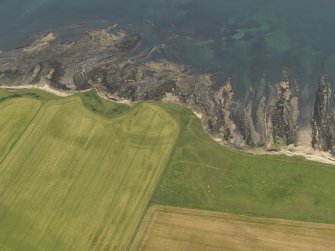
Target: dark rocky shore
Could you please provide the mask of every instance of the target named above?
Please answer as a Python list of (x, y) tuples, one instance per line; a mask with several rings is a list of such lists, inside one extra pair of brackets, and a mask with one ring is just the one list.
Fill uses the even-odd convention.
[(252, 88), (246, 90), (247, 99), (237, 98), (234, 92), (234, 79), (228, 79), (223, 83), (217, 83), (211, 75), (194, 72), (187, 66), (160, 59), (154, 56), (159, 50), (159, 46), (149, 50), (137, 50), (142, 38), (140, 34), (130, 36), (121, 31), (112, 33), (106, 30), (100, 30), (87, 33), (75, 41), (60, 41), (51, 33), (41, 37), (23, 48), (0, 53), (0, 86), (10, 86), (31, 85), (45, 83), (56, 89), (77, 91), (94, 88), (101, 92), (123, 99), (127, 99), (134, 102), (141, 100), (156, 100), (179, 103), (190, 107), (193, 111), (202, 115), (202, 121), (207, 131), (213, 136), (221, 139), (225, 142), (238, 147), (249, 146), (265, 147), (267, 149), (277, 150), (288, 145), (298, 145), (301, 128), (311, 130), (309, 145), (318, 150), (334, 153), (335, 143), (334, 108), (331, 101), (331, 88), (325, 72), (321, 71), (319, 81), (315, 86), (315, 94), (311, 99), (315, 100), (314, 105), (310, 112), (310, 122), (302, 123), (300, 118), (301, 104), (301, 90), (299, 80), (291, 76), (289, 69), (283, 67), (281, 79), (261, 91)]

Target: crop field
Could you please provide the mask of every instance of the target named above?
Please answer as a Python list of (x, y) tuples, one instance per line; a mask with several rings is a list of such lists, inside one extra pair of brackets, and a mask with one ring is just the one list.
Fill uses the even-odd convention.
[[(177, 122), (162, 109), (153, 104), (139, 104), (129, 110), (109, 109), (119, 114), (112, 119), (94, 113), (85, 108), (91, 102), (83, 102), (78, 96), (67, 98), (55, 98), (49, 101), (37, 95), (37, 99), (22, 98), (6, 100), (0, 103), (0, 227), (0, 250), (126, 250), (147, 207), (164, 166), (168, 159), (179, 129)], [(103, 110), (108, 112), (107, 105)]]
[(3, 159), (9, 152), (29, 124), (30, 123), (40, 107), (40, 102), (36, 100), (30, 99), (21, 99), (16, 101), (11, 100), (1, 105), (0, 114), (0, 164)]
[(208, 251), (231, 250), (282, 250), (321, 251), (334, 250), (335, 244), (335, 226), (326, 224), (313, 223), (248, 217), (222, 213), (160, 206), (155, 206), (150, 208), (131, 248), (132, 251)]
[[(61, 98), (36, 90), (5, 91), (0, 89), (0, 250), (126, 250), (130, 247), (134, 250), (217, 250), (250, 247), (255, 250), (263, 249), (308, 250), (327, 250), (334, 246), (334, 226), (317, 223), (335, 223), (335, 166), (308, 161), (300, 157), (272, 156), (255, 156), (221, 146), (206, 135), (199, 120), (188, 109), (175, 105), (152, 102), (139, 103), (132, 107), (115, 103), (99, 98), (95, 92), (78, 93), (71, 97)], [(298, 220), (306, 222), (275, 220), (269, 218)]]

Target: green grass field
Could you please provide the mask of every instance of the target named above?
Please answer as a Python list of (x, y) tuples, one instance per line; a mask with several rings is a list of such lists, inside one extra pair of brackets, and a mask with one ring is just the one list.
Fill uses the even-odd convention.
[(159, 104), (180, 122), (181, 128), (180, 136), (176, 144), (174, 152), (153, 199), (155, 203), (160, 204), (227, 212), (246, 215), (328, 223), (335, 224), (335, 166), (308, 161), (301, 157), (271, 156), (257, 156), (232, 150), (221, 146), (212, 140), (204, 133), (200, 121), (188, 110), (179, 106)]
[[(178, 133), (178, 124), (171, 116), (154, 104), (139, 104), (132, 108), (128, 109), (112, 103), (97, 99), (89, 93), (67, 98), (52, 98), (41, 92), (35, 92), (35, 99), (27, 99), (27, 93), (22, 91), (12, 99), (4, 98), (7, 94), (2, 91), (0, 95), (0, 143), (1, 155), (0, 176), (0, 250), (125, 250), (129, 243), (146, 209)], [(96, 113), (89, 111), (85, 106), (95, 107)], [(115, 115), (113, 119), (98, 114)]]

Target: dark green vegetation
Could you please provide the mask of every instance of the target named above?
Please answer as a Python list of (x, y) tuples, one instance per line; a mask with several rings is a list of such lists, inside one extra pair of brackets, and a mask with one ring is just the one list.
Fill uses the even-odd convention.
[(81, 99), (85, 107), (90, 110), (100, 115), (102, 115), (108, 117), (113, 117), (126, 113), (130, 111), (130, 107), (120, 104), (116, 103), (100, 98), (99, 97), (96, 92), (92, 91), (88, 91), (90, 92), (85, 92), (77, 94)]
[(154, 202), (160, 204), (220, 211), (247, 215), (329, 223), (335, 223), (335, 166), (308, 161), (301, 157), (271, 156), (256, 156), (227, 149), (216, 143), (205, 134), (199, 120), (187, 109), (177, 106), (161, 104), (171, 115), (178, 119), (182, 129), (178, 140), (175, 146), (175, 150), (156, 192), (154, 196)]
[(8, 100), (18, 98), (33, 98), (41, 101), (45, 101), (57, 99), (57, 97), (47, 92), (36, 89), (32, 90), (31, 90), (24, 89), (20, 90), (0, 89), (0, 103), (1, 103)]

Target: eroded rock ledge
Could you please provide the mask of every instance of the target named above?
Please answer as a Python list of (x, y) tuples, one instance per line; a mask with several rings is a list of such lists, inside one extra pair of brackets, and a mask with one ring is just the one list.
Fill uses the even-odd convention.
[(331, 90), (329, 82), (326, 77), (325, 73), (322, 73), (316, 93), (315, 102), (313, 111), (312, 138), (312, 146), (316, 149), (323, 151), (330, 151), (334, 154), (335, 150), (334, 146), (335, 138), (335, 130), (333, 109), (331, 103)]
[[(298, 145), (300, 133), (299, 128), (299, 102), (300, 96), (299, 81), (291, 77), (287, 69), (283, 69), (281, 79), (277, 82), (261, 91), (250, 89), (248, 101), (241, 101), (235, 96), (233, 79), (229, 79), (224, 83), (216, 83), (211, 75), (192, 72), (188, 67), (163, 60), (153, 60), (157, 48), (142, 51), (137, 49), (141, 41), (141, 35), (137, 34), (130, 36), (121, 31), (112, 33), (106, 30), (88, 32), (76, 41), (59, 41), (55, 35), (51, 33), (40, 38), (23, 48), (4, 52), (0, 52), (0, 86), (40, 85), (46, 83), (55, 89), (78, 91), (92, 88), (111, 96), (132, 101), (147, 100), (158, 100), (183, 104), (189, 107), (195, 112), (201, 115), (204, 127), (213, 136), (220, 139), (224, 142), (240, 147), (247, 146), (256, 146), (275, 150), (291, 145)], [(331, 102), (331, 94), (330, 85), (324, 72), (320, 77), (310, 124), (303, 127), (311, 128), (311, 139), (309, 145), (318, 150), (334, 152), (335, 130), (333, 108)]]

